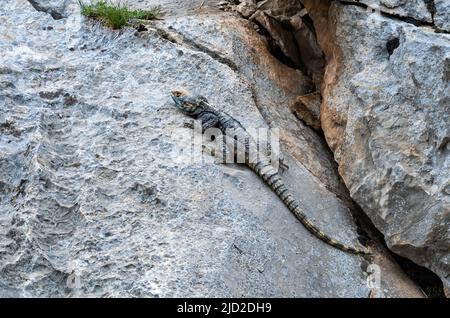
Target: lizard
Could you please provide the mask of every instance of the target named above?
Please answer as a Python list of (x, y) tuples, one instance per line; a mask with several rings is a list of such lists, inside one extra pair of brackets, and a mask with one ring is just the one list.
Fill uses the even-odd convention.
[[(366, 255), (370, 253), (364, 249), (358, 249), (341, 243), (326, 234), (322, 231), (302, 212), (301, 207), (287, 188), (278, 171), (273, 165), (269, 156), (258, 151), (248, 151), (250, 148), (257, 149), (256, 142), (243, 126), (240, 122), (227, 113), (216, 108), (211, 105), (206, 98), (200, 95), (193, 95), (181, 90), (175, 90), (171, 92), (171, 97), (176, 107), (184, 114), (189, 116), (195, 120), (200, 120), (203, 132), (211, 128), (219, 128), (225, 139), (227, 133), (233, 131), (233, 146), (240, 145), (245, 147), (245, 164), (258, 175), (262, 178), (267, 185), (273, 190), (286, 206), (304, 226), (308, 230), (316, 237), (328, 244), (340, 250), (353, 254)], [(229, 143), (225, 142), (222, 150), (224, 155), (230, 145)], [(185, 127), (194, 128), (193, 123), (185, 123)]]

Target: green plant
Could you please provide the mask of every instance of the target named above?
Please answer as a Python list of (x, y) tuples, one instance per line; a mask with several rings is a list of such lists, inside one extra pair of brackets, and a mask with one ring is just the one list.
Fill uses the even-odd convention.
[(132, 10), (120, 2), (114, 3), (104, 0), (98, 0), (94, 3), (86, 4), (82, 0), (78, 0), (81, 10), (81, 14), (87, 17), (99, 20), (106, 25), (114, 29), (119, 29), (128, 24), (131, 19), (151, 20), (157, 18), (160, 13), (160, 7), (153, 7), (148, 10), (136, 9)]

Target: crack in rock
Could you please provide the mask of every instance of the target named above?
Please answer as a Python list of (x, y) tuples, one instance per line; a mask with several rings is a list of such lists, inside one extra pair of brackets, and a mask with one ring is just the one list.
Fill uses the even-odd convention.
[(201, 44), (196, 42), (192, 39), (188, 38), (184, 35), (174, 31), (170, 31), (152, 26), (160, 37), (170, 42), (175, 44), (184, 46), (192, 50), (206, 54), (216, 61), (229, 67), (235, 72), (239, 69), (235, 62), (229, 58), (224, 56), (220, 53)]
[[(405, 16), (405, 17), (395, 13), (391, 12), (384, 11), (379, 8), (376, 8), (382, 16), (395, 20), (400, 21), (411, 24), (417, 27), (430, 27), (437, 33), (445, 33), (450, 34), (450, 31), (445, 30), (440, 28), (441, 27), (436, 26), (434, 22), (430, 22), (419, 20), (412, 17)], [(343, 5), (348, 5), (357, 6), (363, 8), (367, 10), (370, 6), (364, 3), (358, 1), (348, 0), (340, 0), (339, 3)], [(434, 12), (433, 14), (434, 1), (433, 0), (429, 1), (426, 1), (427, 8), (432, 15), (434, 21), (434, 14), (436, 13), (436, 9), (434, 7)]]
[[(59, 20), (65, 18), (65, 16), (59, 11), (64, 11), (62, 10), (58, 10), (52, 7), (48, 4), (47, 5), (43, 5), (40, 0), (27, 0), (33, 7), (37, 11), (46, 13), (51, 15), (54, 20)], [(65, 7), (66, 3), (66, 1), (64, 1), (62, 5), (63, 9)]]

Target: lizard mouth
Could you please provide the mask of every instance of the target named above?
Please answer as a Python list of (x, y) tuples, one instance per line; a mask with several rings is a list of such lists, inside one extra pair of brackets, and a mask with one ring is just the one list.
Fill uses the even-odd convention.
[(181, 108), (181, 102), (180, 98), (187, 95), (185, 92), (177, 90), (173, 90), (175, 91), (171, 91), (171, 97), (174, 102), (176, 107), (179, 108)]

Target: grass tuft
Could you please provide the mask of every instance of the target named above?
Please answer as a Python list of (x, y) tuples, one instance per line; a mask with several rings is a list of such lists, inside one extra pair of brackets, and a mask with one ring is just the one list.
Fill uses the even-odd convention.
[(86, 4), (81, 0), (78, 0), (82, 14), (87, 17), (99, 20), (106, 25), (114, 29), (120, 29), (124, 26), (128, 25), (130, 19), (150, 20), (155, 19), (159, 16), (161, 12), (160, 7), (153, 7), (149, 10), (135, 9), (134, 10), (130, 9), (125, 5), (121, 3), (114, 3), (103, 0), (98, 0), (94, 3)]

